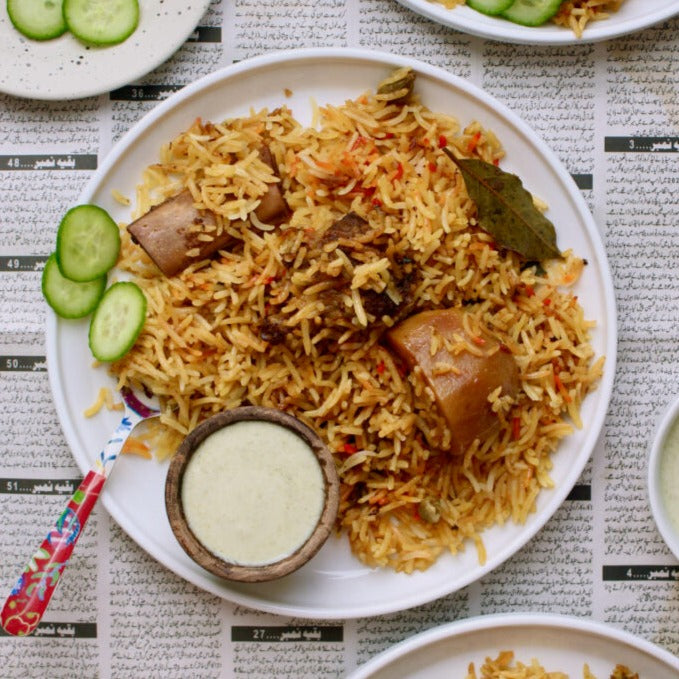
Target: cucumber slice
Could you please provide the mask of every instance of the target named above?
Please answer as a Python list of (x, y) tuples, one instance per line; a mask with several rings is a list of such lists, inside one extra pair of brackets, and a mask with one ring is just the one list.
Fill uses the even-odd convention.
[(138, 25), (139, 17), (139, 7), (138, 0), (64, 0), (63, 6), (64, 18), (69, 29), (75, 37), (84, 42), (92, 45), (103, 46), (121, 43), (132, 34)]
[(515, 23), (527, 26), (538, 26), (543, 24), (556, 14), (563, 0), (515, 0), (506, 10), (502, 12), (501, 16)]
[(49, 40), (60, 36), (68, 29), (63, 14), (63, 0), (7, 0), (6, 5), (8, 15), (14, 27), (26, 37), (37, 40)]
[(466, 0), (466, 4), (471, 8), (484, 14), (491, 15), (497, 15), (501, 13), (511, 6), (514, 0)]
[(92, 281), (86, 282), (75, 282), (63, 277), (58, 266), (55, 253), (52, 253), (46, 261), (41, 280), (42, 293), (48, 303), (59, 316), (72, 319), (85, 317), (95, 309), (105, 291), (107, 280), (105, 275)]
[(118, 282), (111, 286), (105, 293), (95, 311), (90, 323), (89, 334), (89, 346), (95, 358), (103, 362), (109, 362), (117, 360), (126, 354), (135, 342), (145, 322), (147, 302), (144, 294), (136, 284), (131, 282)]
[(94, 205), (79, 205), (69, 210), (62, 219), (57, 232), (56, 257), (62, 275), (74, 281), (82, 282), (94, 280), (107, 273), (116, 263), (120, 248), (120, 236), (118, 226), (104, 209)]

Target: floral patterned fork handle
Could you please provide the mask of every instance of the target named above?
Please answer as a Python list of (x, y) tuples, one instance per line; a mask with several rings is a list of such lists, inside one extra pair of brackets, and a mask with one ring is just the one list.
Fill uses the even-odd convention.
[(135, 426), (143, 420), (159, 415), (159, 406), (155, 399), (148, 406), (131, 389), (123, 388), (121, 394), (125, 403), (125, 411), (120, 423), (104, 447), (95, 463), (95, 467), (89, 471), (69, 500), (66, 507), (38, 549), (28, 562), (0, 612), (0, 623), (6, 632), (13, 635), (24, 636), (32, 633), (40, 621), (56, 588), (79, 537), (117, 458), (126, 440)]

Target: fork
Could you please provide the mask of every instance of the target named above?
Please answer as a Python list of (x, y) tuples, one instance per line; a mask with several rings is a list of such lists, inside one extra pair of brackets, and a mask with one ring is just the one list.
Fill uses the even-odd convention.
[(29, 635), (34, 631), (41, 619), (55, 590), (88, 518), (128, 436), (139, 422), (160, 415), (158, 398), (145, 396), (147, 402), (141, 401), (142, 397), (129, 388), (123, 386), (121, 393), (125, 407), (121, 421), (96, 459), (94, 467), (88, 472), (38, 549), (29, 560), (0, 612), (0, 625), (9, 634), (19, 636)]

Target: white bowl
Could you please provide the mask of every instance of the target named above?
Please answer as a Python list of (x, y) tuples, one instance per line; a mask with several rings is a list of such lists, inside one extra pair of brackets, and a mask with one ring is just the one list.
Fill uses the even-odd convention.
[(679, 675), (679, 658), (646, 640), (616, 627), (588, 619), (544, 613), (517, 612), (477, 616), (444, 624), (414, 635), (372, 657), (369, 661), (349, 674), (346, 679), (446, 679), (465, 676), (470, 662), (474, 662), (477, 668), (489, 657), (496, 657), (502, 649), (511, 649), (515, 654), (515, 658), (525, 663), (534, 657), (545, 667), (557, 669), (571, 677), (582, 677), (583, 665), (586, 661), (593, 675), (600, 678), (609, 677), (612, 669), (618, 663), (625, 665), (646, 679), (676, 679)]
[[(661, 465), (666, 442), (674, 424), (679, 421), (679, 398), (676, 399), (669, 405), (659, 419), (651, 445), (650, 451), (648, 475), (648, 491), (651, 509), (654, 518), (660, 533), (674, 555), (679, 559), (679, 520), (672, 521), (666, 501), (661, 492)], [(674, 509), (679, 512), (679, 507)]]

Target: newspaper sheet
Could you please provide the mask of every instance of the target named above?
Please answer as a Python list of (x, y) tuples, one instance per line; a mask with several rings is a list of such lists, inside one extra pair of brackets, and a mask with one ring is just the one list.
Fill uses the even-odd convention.
[(545, 139), (576, 180), (599, 226), (612, 267), (618, 307), (619, 353), (614, 393), (602, 436), (582, 477), (561, 508), (523, 550), (480, 581), (433, 602), (395, 614), (335, 622), (289, 618), (246, 609), (195, 588), (155, 561), (114, 523), (100, 506), (94, 513), (43, 622), (31, 638), (21, 639), (0, 635), (1, 677), (238, 677), (340, 677), (398, 641), (443, 623), (471, 616), (514, 611), (552, 612), (591, 618), (627, 630), (679, 655), (679, 565), (664, 544), (650, 515), (645, 483), (648, 445), (659, 410), (679, 391), (679, 227), (679, 18), (610, 42), (553, 47), (504, 44), (462, 34), (416, 15), (392, 0), (286, 0), (276, 3), (214, 0), (191, 38), (167, 62), (142, 79), (108, 94), (77, 101), (48, 102), (0, 96), (0, 432), (0, 505), (4, 518), (0, 539), (0, 591), (9, 592), (21, 569), (82, 477), (67, 446), (52, 403), (45, 358), (45, 306), (40, 293), (40, 275), (62, 213), (75, 202), (88, 179), (124, 132), (168, 95), (215, 69), (273, 50), (315, 46), (360, 47), (413, 56), (470, 80), (509, 106)]

